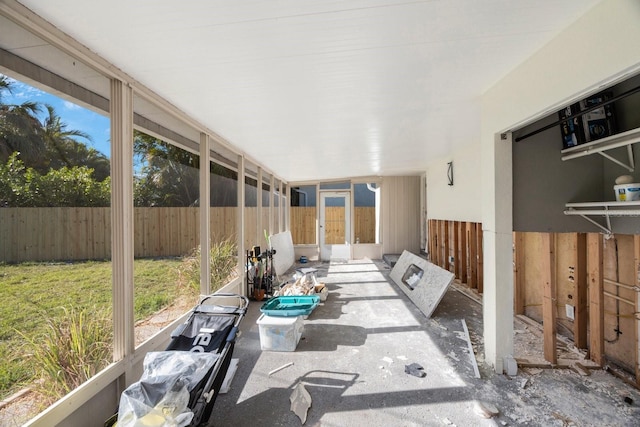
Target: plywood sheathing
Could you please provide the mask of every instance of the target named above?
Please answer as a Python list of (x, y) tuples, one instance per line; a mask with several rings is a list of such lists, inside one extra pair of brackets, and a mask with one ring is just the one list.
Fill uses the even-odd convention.
[[(553, 236), (555, 240), (556, 247), (555, 256), (555, 273), (556, 287), (557, 291), (555, 305), (557, 327), (563, 335), (575, 341), (575, 328), (578, 323), (576, 315), (578, 311), (577, 307), (579, 271), (586, 266), (581, 266), (578, 261), (578, 233), (554, 233)], [(569, 315), (572, 311), (574, 316)]]
[(513, 252), (514, 262), (514, 314), (519, 315), (525, 314), (525, 280), (524, 276), (525, 270), (525, 257), (524, 234), (515, 232), (513, 234), (514, 246)]

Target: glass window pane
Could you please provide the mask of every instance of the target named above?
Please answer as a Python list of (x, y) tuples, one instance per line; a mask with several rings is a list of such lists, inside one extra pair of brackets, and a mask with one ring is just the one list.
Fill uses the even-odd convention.
[(270, 218), (269, 214), (270, 200), (270, 174), (263, 174), (262, 193), (262, 213), (260, 235), (261, 236), (259, 245), (262, 248), (267, 248), (268, 246), (265, 236), (266, 235), (270, 234)]
[(354, 235), (356, 243), (378, 243), (377, 235), (378, 231), (377, 226), (377, 214), (379, 198), (379, 189), (376, 184), (354, 184)]
[(345, 217), (346, 197), (325, 197), (325, 244), (344, 244), (346, 240)]
[(321, 183), (320, 186), (320, 190), (329, 190), (333, 189), (338, 190), (347, 190), (351, 189), (351, 183), (347, 181), (348, 182), (339, 182)]
[[(0, 314), (0, 401), (28, 385), (37, 394), (38, 403), (45, 405), (65, 395), (68, 387), (72, 389), (109, 364), (113, 358), (110, 214), (111, 187), (109, 118), (76, 104), (73, 99), (62, 99), (47, 92), (0, 74), (0, 293), (3, 297)], [(83, 340), (72, 326), (95, 327), (90, 352), (75, 349), (70, 343), (80, 340), (89, 347), (89, 338)], [(33, 412), (19, 415), (23, 418), (6, 421), (12, 425), (21, 425), (38, 412), (39, 404)], [(58, 373), (70, 365), (76, 369), (63, 378)], [(37, 373), (47, 368), (44, 377)]]
[(245, 176), (245, 205), (244, 228), (244, 245), (246, 250), (250, 249), (256, 244), (257, 228), (257, 179), (250, 176)]
[(316, 193), (317, 185), (308, 185), (306, 186), (291, 187), (290, 227), (294, 244), (316, 244)]
[(273, 192), (274, 207), (273, 212), (273, 222), (274, 226), (273, 230), (273, 234), (279, 233), (280, 229), (280, 197), (279, 190), (280, 182), (279, 180), (275, 180)]
[[(199, 256), (199, 156), (142, 132), (134, 131), (134, 298), (136, 346), (141, 344), (161, 328), (175, 319), (195, 304), (200, 287)], [(171, 306), (176, 310), (166, 310), (161, 321), (155, 314)]]
[(237, 243), (236, 239), (237, 233), (238, 191), (238, 172), (211, 161), (211, 203), (210, 220), (211, 242), (210, 265), (211, 275), (211, 293), (221, 288), (237, 275)]

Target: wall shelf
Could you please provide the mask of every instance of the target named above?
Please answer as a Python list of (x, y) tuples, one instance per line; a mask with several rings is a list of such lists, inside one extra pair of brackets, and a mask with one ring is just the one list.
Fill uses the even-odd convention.
[[(632, 145), (636, 143), (640, 142), (640, 128), (636, 128), (622, 133), (617, 134), (591, 142), (562, 150), (561, 151), (562, 157), (560, 158), (564, 161), (593, 154), (599, 154), (613, 162), (623, 167), (629, 171), (634, 173), (635, 165)], [(606, 153), (606, 151), (627, 146), (628, 164), (621, 161)]]
[[(592, 202), (568, 203), (565, 205), (566, 209), (564, 212), (565, 215), (576, 215), (582, 217), (602, 230), (607, 234), (612, 234), (610, 220), (611, 217), (631, 217), (640, 216), (640, 201), (635, 201), (615, 202)], [(593, 219), (592, 216), (606, 217), (606, 226), (604, 226)]]

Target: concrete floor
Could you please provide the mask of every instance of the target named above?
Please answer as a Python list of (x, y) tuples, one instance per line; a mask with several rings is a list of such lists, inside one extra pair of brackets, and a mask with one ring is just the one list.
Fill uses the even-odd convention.
[[(554, 426), (640, 426), (640, 393), (601, 369), (583, 377), (571, 370), (521, 369), (516, 377), (495, 374), (483, 364), (481, 305), (451, 287), (430, 319), (426, 318), (389, 278), (390, 269), (381, 261), (360, 260), (346, 263), (317, 263), (318, 279), (328, 285), (329, 297), (306, 319), (303, 337), (294, 352), (261, 351), (257, 320), (262, 302), (253, 302), (241, 326), (242, 332), (234, 352), (239, 364), (229, 392), (218, 397), (209, 426), (301, 426), (301, 421), (290, 409), (290, 397), (298, 382), (304, 384), (312, 399), (305, 426), (499, 426), (505, 425)], [(480, 377), (476, 379), (461, 319), (466, 321), (479, 365)], [(535, 346), (535, 335), (527, 333), (527, 326), (516, 323), (516, 338), (527, 347)], [(495, 407), (500, 414), (488, 420), (477, 412), (478, 403)], [(405, 373), (405, 366), (412, 363), (423, 365), (426, 376), (421, 378)], [(269, 372), (291, 362), (294, 364), (269, 376)]]

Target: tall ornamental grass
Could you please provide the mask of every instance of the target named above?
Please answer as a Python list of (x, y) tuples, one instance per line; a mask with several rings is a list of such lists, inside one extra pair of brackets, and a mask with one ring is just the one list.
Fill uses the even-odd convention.
[(109, 364), (112, 359), (112, 323), (110, 313), (106, 310), (93, 307), (93, 309), (62, 308), (63, 316), (47, 319), (45, 333), (30, 338), (19, 332), (25, 340), (29, 351), (28, 355), (38, 378), (36, 382), (35, 391), (43, 396), (43, 404), (47, 405), (62, 397), (79, 386)]
[[(221, 288), (237, 275), (237, 252), (235, 239), (230, 237), (217, 242), (212, 243), (210, 251), (211, 291), (212, 293)], [(199, 245), (188, 255), (183, 258), (182, 264), (179, 268), (179, 273), (182, 280), (198, 290), (200, 289), (200, 270), (201, 250)]]

